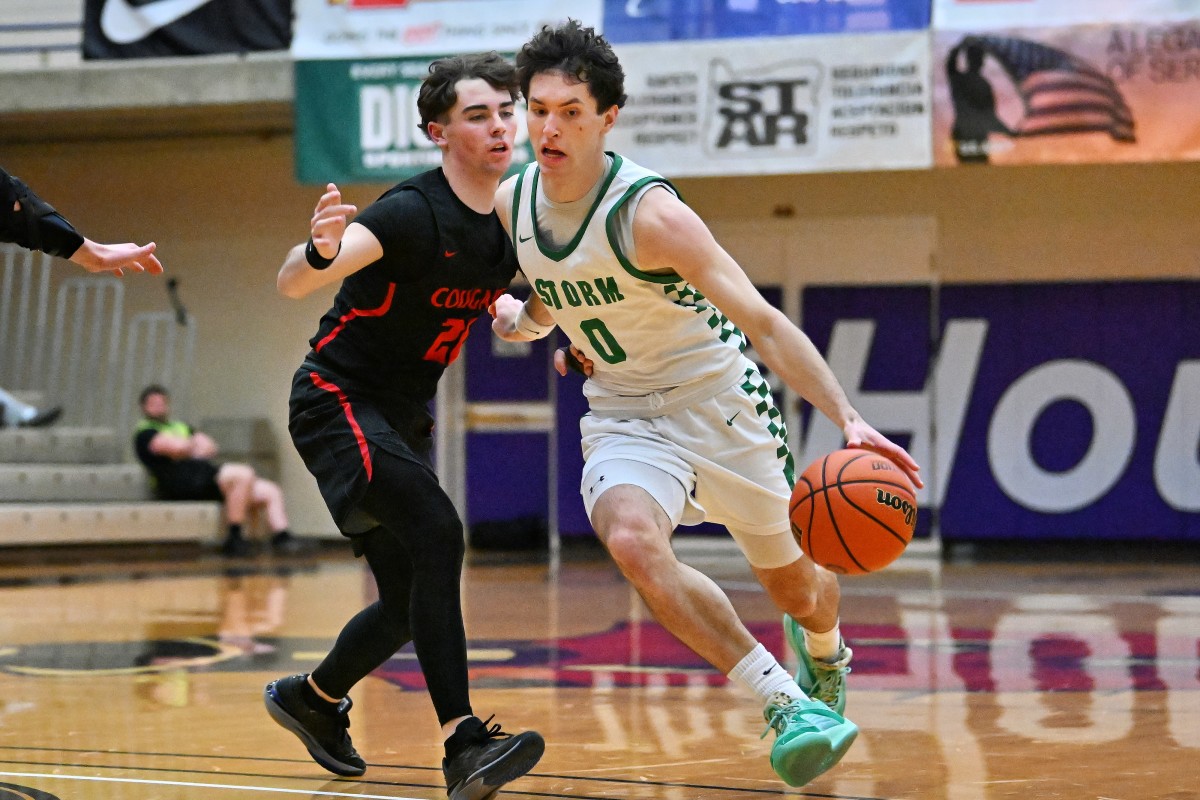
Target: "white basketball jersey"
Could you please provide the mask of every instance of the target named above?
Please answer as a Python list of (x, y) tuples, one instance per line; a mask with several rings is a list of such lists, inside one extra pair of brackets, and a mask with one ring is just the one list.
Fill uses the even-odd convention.
[(514, 188), (510, 227), (521, 270), (558, 325), (578, 348), (594, 361), (594, 371), (584, 391), (590, 396), (640, 396), (743, 374), (754, 365), (741, 354), (747, 345), (743, 333), (679, 275), (642, 273), (621, 249), (620, 241), (632, 242), (632, 215), (617, 212), (646, 186), (660, 184), (675, 192), (665, 178), (611, 152), (612, 165), (573, 239), (557, 250), (537, 229), (535, 207), (540, 170), (535, 162), (522, 171)]

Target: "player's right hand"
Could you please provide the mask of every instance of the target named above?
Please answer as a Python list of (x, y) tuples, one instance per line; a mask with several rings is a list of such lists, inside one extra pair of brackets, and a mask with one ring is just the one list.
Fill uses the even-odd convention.
[(310, 223), (310, 234), (315, 248), (322, 257), (331, 259), (336, 257), (340, 249), (340, 244), (348, 223), (347, 217), (357, 213), (357, 207), (351, 204), (343, 204), (340, 191), (335, 184), (329, 183), (317, 204)]
[(516, 331), (516, 321), (524, 302), (506, 293), (500, 295), (488, 308), (488, 312), (493, 316), (492, 329), (494, 334), (502, 340), (515, 342), (528, 341), (528, 337), (524, 336)]

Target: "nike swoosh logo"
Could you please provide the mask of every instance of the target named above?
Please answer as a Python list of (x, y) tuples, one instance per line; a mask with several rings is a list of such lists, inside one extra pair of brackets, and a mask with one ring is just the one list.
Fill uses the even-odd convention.
[(533, 235), (529, 235), (531, 236), (519, 237), (519, 242), (523, 243), (528, 241), (533, 238)]
[(444, 258), (451, 258), (456, 255), (459, 251), (444, 250)]
[(727, 419), (726, 422), (727, 425), (732, 427), (734, 421), (739, 414), (740, 416), (740, 411), (737, 411), (732, 417)]
[(101, 12), (100, 25), (103, 34), (115, 44), (129, 44), (146, 38), (158, 30), (176, 21), (209, 3), (212, 0), (160, 0), (135, 7), (127, 0), (106, 0)]

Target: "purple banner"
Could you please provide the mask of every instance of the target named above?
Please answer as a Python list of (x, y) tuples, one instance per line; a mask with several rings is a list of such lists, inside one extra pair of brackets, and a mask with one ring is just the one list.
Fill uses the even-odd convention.
[(931, 337), (931, 291), (922, 287), (812, 288), (804, 296), (805, 329), (838, 370), (854, 402), (884, 433), (909, 433), (913, 453), (930, 469), (921, 505), (937, 512), (944, 540), (1061, 539), (1200, 541), (1200, 326), (1200, 283), (1183, 281), (942, 286), (938, 293), (935, 336)]
[(930, 0), (809, 0), (805, 2), (790, 0), (633, 0), (606, 0), (604, 11), (604, 31), (606, 38), (615, 43), (822, 34), (865, 33), (927, 29), (930, 24)]

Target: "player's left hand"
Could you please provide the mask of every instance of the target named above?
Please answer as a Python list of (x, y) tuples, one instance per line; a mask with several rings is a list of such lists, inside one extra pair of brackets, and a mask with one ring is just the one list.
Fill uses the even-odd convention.
[(920, 489), (924, 487), (924, 483), (919, 473), (920, 467), (907, 451), (881, 434), (863, 420), (856, 419), (849, 422), (843, 430), (848, 448), (859, 448), (872, 451), (889, 459), (902, 469), (916, 488)]

